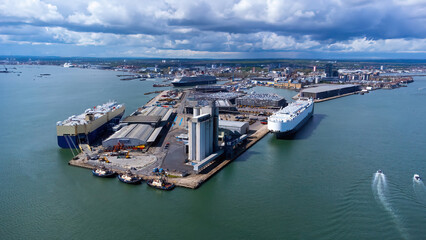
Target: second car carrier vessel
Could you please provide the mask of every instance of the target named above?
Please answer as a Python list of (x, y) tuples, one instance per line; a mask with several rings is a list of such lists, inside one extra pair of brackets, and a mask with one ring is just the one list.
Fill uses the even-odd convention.
[(78, 148), (78, 144), (89, 144), (95, 142), (108, 128), (119, 122), (125, 111), (125, 106), (114, 101), (111, 101), (104, 104), (88, 109), (83, 113), (79, 115), (74, 115), (63, 121), (56, 122), (58, 146), (64, 148)]

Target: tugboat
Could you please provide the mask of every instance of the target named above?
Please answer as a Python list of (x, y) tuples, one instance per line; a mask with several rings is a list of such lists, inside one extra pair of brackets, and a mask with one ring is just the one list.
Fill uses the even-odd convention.
[(170, 183), (166, 181), (165, 172), (163, 169), (154, 168), (153, 172), (160, 177), (158, 178), (160, 179), (153, 179), (147, 180), (147, 184), (151, 187), (162, 190), (171, 190), (176, 186), (172, 183)]
[(118, 177), (118, 178), (121, 182), (131, 184), (140, 184), (142, 180), (143, 179), (136, 176), (129, 170), (125, 172), (127, 173), (117, 175), (119, 176)]
[(418, 182), (422, 181), (422, 179), (418, 174), (414, 174), (413, 179), (414, 180), (417, 182)]
[(147, 184), (152, 187), (155, 188), (162, 190), (171, 190), (176, 186), (172, 183), (167, 182), (160, 178), (161, 179), (155, 179), (147, 180)]
[(116, 174), (117, 173), (111, 170), (108, 170), (105, 166), (101, 166), (103, 167), (96, 168), (92, 170), (93, 175), (99, 177), (107, 178), (114, 177)]

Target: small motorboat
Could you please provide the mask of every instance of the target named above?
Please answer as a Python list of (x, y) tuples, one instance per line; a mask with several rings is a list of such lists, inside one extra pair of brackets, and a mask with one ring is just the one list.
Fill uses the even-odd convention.
[(175, 186), (175, 184), (167, 182), (163, 179), (159, 178), (161, 179), (153, 179), (147, 180), (147, 184), (152, 187), (155, 188), (162, 190), (172, 190)]
[(422, 180), (420, 176), (418, 174), (414, 174), (413, 179), (414, 180), (418, 182), (420, 182)]
[(118, 175), (118, 179), (122, 182), (130, 184), (137, 184), (141, 183), (142, 179), (143, 178), (138, 177), (132, 173), (130, 172), (132, 171), (127, 171), (126, 173)]
[(106, 178), (113, 177), (116, 175), (116, 172), (111, 170), (108, 170), (106, 167), (102, 166), (103, 167), (96, 168), (92, 170), (92, 172), (94, 176)]
[(377, 173), (382, 174), (383, 172), (383, 171), (379, 169), (377, 172)]

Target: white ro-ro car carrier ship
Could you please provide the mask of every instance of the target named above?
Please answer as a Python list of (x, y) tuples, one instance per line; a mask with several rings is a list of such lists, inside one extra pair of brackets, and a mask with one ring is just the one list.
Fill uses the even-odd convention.
[(125, 106), (114, 101), (110, 101), (106, 103), (87, 110), (83, 113), (79, 115), (74, 115), (63, 121), (56, 122), (58, 145), (62, 148), (78, 148), (78, 144), (87, 144), (94, 143), (107, 129), (113, 125), (118, 123), (123, 115), (125, 110)]
[(285, 138), (293, 136), (309, 119), (313, 115), (314, 109), (314, 103), (312, 99), (306, 98), (301, 98), (276, 112), (268, 118), (268, 128), (271, 132), (275, 133), (277, 138)]

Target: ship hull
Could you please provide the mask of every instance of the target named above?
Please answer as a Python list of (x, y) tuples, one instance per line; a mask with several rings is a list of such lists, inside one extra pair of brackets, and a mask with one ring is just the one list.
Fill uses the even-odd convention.
[(82, 139), (87, 139), (88, 143), (93, 143), (95, 142), (107, 131), (110, 124), (115, 124), (119, 123), (120, 120), (124, 114), (124, 111), (118, 115), (99, 127), (92, 131), (87, 134), (81, 133), (83, 134), (73, 135), (58, 135), (57, 137), (58, 145), (59, 147), (67, 149), (72, 148), (78, 148), (78, 146), (80, 142), (79, 138)]
[(188, 86), (204, 85), (211, 84), (216, 84), (217, 80), (211, 80), (207, 81), (203, 81), (191, 82), (186, 82), (182, 83), (178, 82), (172, 82), (173, 86), (177, 87)]

